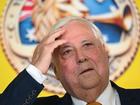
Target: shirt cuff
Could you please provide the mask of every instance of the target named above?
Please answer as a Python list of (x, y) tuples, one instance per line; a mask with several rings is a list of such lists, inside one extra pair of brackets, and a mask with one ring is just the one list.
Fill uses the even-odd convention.
[(31, 63), (26, 69), (26, 71), (30, 74), (28, 75), (32, 75), (30, 76), (38, 82), (38, 83), (43, 84), (43, 83), (47, 78), (47, 76), (41, 73), (41, 71), (33, 65)]

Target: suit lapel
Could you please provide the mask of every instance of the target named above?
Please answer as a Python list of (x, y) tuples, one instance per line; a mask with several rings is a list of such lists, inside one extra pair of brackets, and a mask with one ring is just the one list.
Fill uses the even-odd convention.
[(118, 86), (113, 82), (111, 80), (111, 83), (112, 87), (116, 89), (119, 95), (120, 100), (121, 104), (122, 105), (134, 105), (134, 102), (130, 100), (134, 99), (133, 98), (133, 96), (129, 95), (129, 91), (128, 93), (127, 89), (122, 88)]
[(67, 93), (66, 93), (62, 99), (62, 101), (63, 105), (73, 105), (72, 102), (71, 96)]

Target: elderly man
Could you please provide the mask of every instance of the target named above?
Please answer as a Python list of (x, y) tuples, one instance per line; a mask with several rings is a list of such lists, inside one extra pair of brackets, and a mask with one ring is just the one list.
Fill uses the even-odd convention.
[[(18, 75), (15, 79), (7, 88), (0, 97), (0, 105), (59, 105), (85, 105), (93, 103), (96, 103), (92, 105), (140, 105), (140, 98), (137, 96), (140, 96), (140, 90), (129, 90), (121, 88), (116, 85), (112, 82), (109, 81), (109, 66), (108, 62), (109, 62), (107, 50), (103, 41), (100, 36), (100, 32), (95, 25), (89, 22), (85, 19), (77, 17), (66, 17), (54, 25), (47, 36), (41, 42), (37, 47), (34, 53), (32, 61), (30, 65), (22, 72)], [(37, 95), (42, 91), (43, 87), (42, 83), (46, 78), (45, 74), (47, 74), (50, 64), (53, 65), (56, 76), (61, 82), (65, 89), (67, 93), (61, 98), (56, 96), (37, 98)]]

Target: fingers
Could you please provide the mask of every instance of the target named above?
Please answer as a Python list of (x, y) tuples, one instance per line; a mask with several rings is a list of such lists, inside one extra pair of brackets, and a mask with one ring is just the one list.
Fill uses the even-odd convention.
[(40, 70), (43, 74), (47, 74), (48, 70), (48, 69), (50, 66), (52, 58), (52, 54), (54, 50), (54, 49), (63, 44), (67, 41), (64, 40), (58, 40), (54, 41), (52, 43), (48, 44), (44, 44), (41, 46), (37, 47), (37, 49), (34, 54), (32, 61), (32, 64)]
[(46, 39), (45, 37), (43, 41), (45, 43), (49, 43), (47, 44), (51, 43), (57, 39), (62, 35), (64, 34), (66, 30), (63, 28), (61, 28), (57, 30), (53, 33), (51, 33), (53, 34)]
[(55, 41), (50, 44), (49, 44), (51, 49), (51, 53), (53, 53), (54, 49), (63, 44), (67, 42), (66, 40), (57, 40)]
[(52, 35), (47, 38), (47, 37), (42, 40), (36, 48), (32, 59), (32, 64), (36, 66), (43, 74), (46, 74), (48, 71), (48, 69), (51, 63), (52, 57), (52, 55), (55, 49), (56, 48), (61, 45), (67, 42), (67, 41), (60, 38), (61, 39), (58, 39), (60, 36), (64, 34), (65, 30), (64, 28), (61, 28), (59, 29), (53, 33), (52, 34)]

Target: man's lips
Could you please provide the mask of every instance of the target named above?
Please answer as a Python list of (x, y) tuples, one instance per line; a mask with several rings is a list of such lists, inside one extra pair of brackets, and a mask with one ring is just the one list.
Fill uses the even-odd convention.
[(81, 74), (86, 73), (86, 72), (94, 70), (93, 68), (87, 68), (89, 69), (85, 69), (81, 72), (79, 73)]

